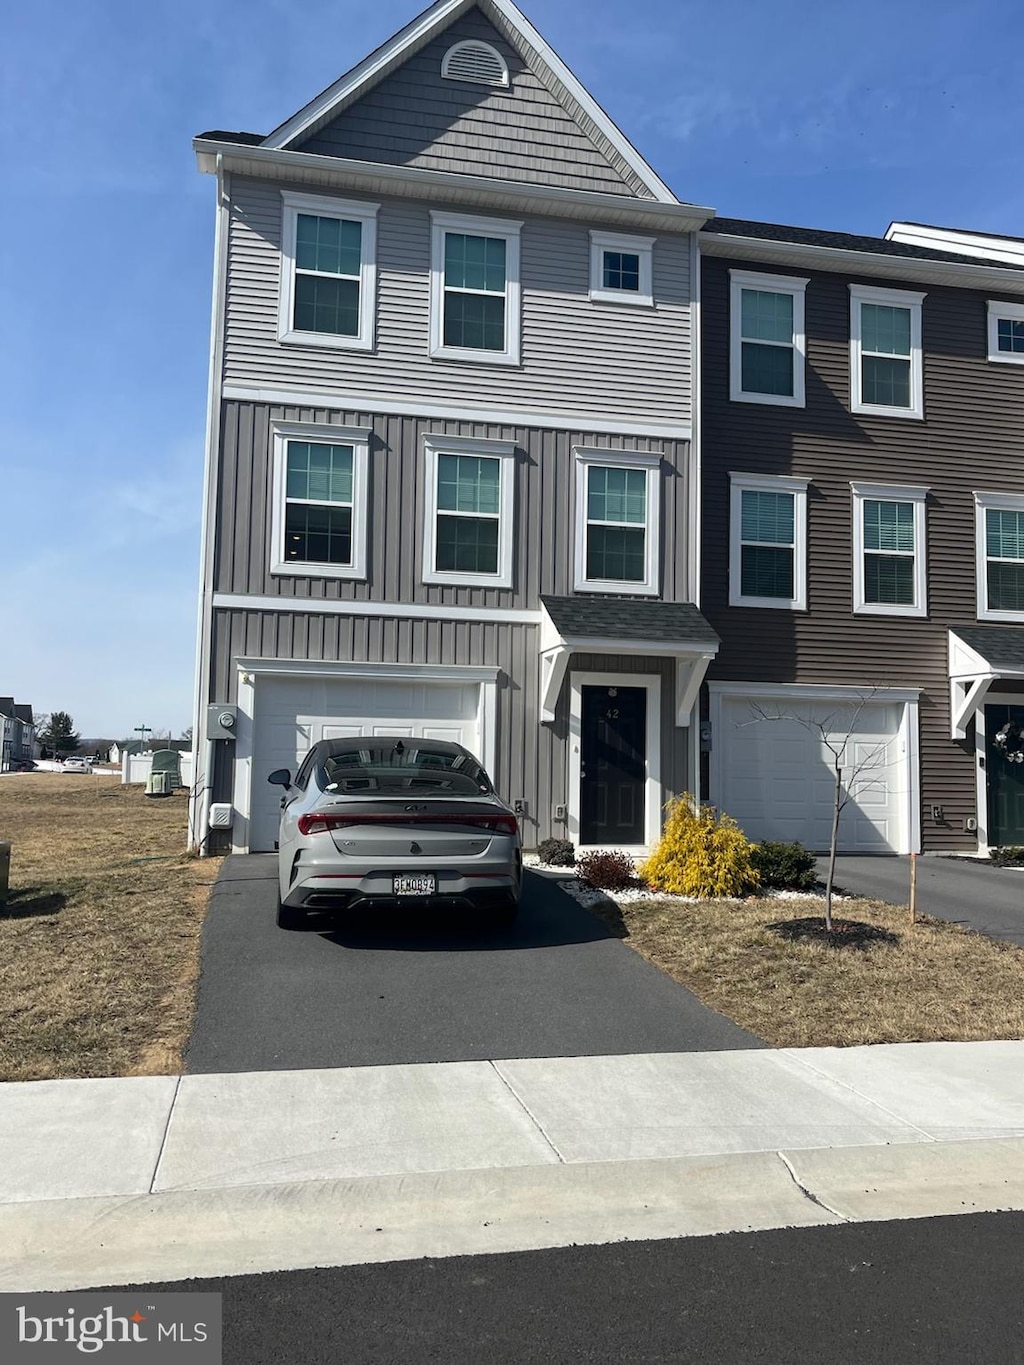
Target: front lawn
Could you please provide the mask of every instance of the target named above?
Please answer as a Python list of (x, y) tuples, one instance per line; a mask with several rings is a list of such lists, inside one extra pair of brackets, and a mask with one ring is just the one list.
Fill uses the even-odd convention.
[(621, 904), (602, 898), (589, 906), (638, 952), (691, 990), (706, 1004), (776, 1047), (830, 1046), (940, 1040), (965, 1041), (1024, 1038), (1024, 951), (940, 920), (920, 919), (911, 927), (906, 909), (868, 900), (837, 900), (834, 915), (875, 925), (898, 936), (897, 944), (881, 942), (860, 948), (787, 941), (767, 926), (780, 921), (822, 915), (822, 900), (753, 898), (743, 901), (638, 900)]
[(12, 843), (11, 898), (0, 910), (0, 1080), (177, 1073), (192, 1020), (202, 919), (219, 860), (196, 860), (185, 855), (186, 803), (184, 792), (168, 798), (146, 798), (140, 786), (122, 786), (119, 778), (43, 772), (0, 778), (0, 839)]

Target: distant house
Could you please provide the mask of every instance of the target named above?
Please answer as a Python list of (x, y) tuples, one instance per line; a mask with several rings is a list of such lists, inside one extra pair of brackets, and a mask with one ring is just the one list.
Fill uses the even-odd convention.
[(181, 753), (191, 751), (192, 746), (189, 740), (154, 739), (143, 743), (139, 741), (125, 740), (113, 743), (109, 748), (107, 757), (110, 763), (120, 763), (126, 753), (133, 756), (156, 751), (162, 749), (171, 749)]
[(31, 705), (15, 702), (12, 696), (0, 696), (0, 772), (9, 771), (15, 764), (32, 760), (35, 756), (35, 727)]

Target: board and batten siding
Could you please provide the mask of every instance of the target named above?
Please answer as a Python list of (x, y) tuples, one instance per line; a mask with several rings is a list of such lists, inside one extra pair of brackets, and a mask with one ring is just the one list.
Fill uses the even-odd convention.
[(691, 410), (691, 288), (688, 234), (660, 234), (654, 245), (654, 307), (590, 301), (590, 241), (587, 226), (576, 221), (508, 214), (502, 216), (521, 222), (522, 363), (518, 366), (432, 359), (429, 354), (429, 283), (432, 228), (427, 204), (379, 197), (377, 308), (375, 351), (363, 352), (280, 343), (278, 337), (282, 209), (281, 186), (232, 175), (223, 376), (225, 381), (316, 393), (353, 391), (452, 403), (491, 404), (508, 409), (577, 413), (592, 424), (596, 416), (680, 425), (689, 422)]
[[(652, 197), (637, 175), (616, 156), (616, 166), (480, 11), (474, 8), (295, 149), (308, 153), (606, 193)], [(486, 41), (500, 52), (509, 67), (510, 86), (497, 87), (444, 79), (441, 75), (442, 58), (452, 45), (463, 40)]]
[[(537, 609), (541, 593), (561, 595), (573, 592), (574, 502), (574, 446), (646, 452), (661, 454), (661, 587), (665, 600), (689, 601), (688, 562), (689, 443), (603, 435), (588, 429), (571, 432), (411, 417), (383, 416), (360, 411), (269, 406), (231, 401), (223, 404), (214, 562), (214, 591), (305, 599), (352, 600)], [(369, 456), (369, 509), (368, 577), (366, 582), (270, 574), (272, 421), (277, 420), (372, 428)], [(423, 584), (422, 575), (426, 488), (423, 436), (428, 433), (516, 442), (513, 587), (509, 589)]]
[[(538, 627), (526, 624), (445, 620), (411, 620), (304, 613), (275, 613), (231, 608), (214, 610), (211, 695), (229, 703), (237, 701), (237, 658), (248, 657), (388, 663), (458, 664), (500, 668), (498, 694), (497, 757), (493, 781), (507, 799), (526, 798), (529, 814), (524, 823), (524, 844), (530, 848), (545, 838), (564, 836), (564, 826), (553, 819), (553, 807), (568, 802), (569, 689), (567, 676), (553, 724), (539, 724)], [(665, 794), (685, 788), (688, 770), (688, 731), (674, 726), (674, 662), (670, 659), (579, 654), (570, 659), (570, 671), (651, 674), (661, 676), (661, 773)], [(233, 753), (230, 745), (218, 745), (214, 800), (232, 801)], [(253, 772), (253, 782), (265, 781), (266, 773)]]
[[(923, 307), (924, 421), (857, 415), (850, 413), (850, 282), (898, 287), (900, 282), (770, 267), (771, 273), (810, 276), (806, 291), (806, 409), (729, 402), (729, 268), (767, 270), (747, 262), (706, 257), (702, 259), (703, 393), (703, 539), (702, 610), (723, 640), (708, 677), (719, 680), (920, 688), (922, 848), (975, 848), (976, 838), (965, 823), (977, 811), (973, 728), (963, 743), (950, 739), (947, 630), (976, 622), (975, 489), (1024, 493), (1024, 369), (987, 361), (986, 297), (982, 292), (927, 285)], [(808, 478), (808, 611), (796, 612), (728, 606), (729, 471), (794, 475)], [(927, 486), (927, 618), (853, 614), (852, 481)], [(932, 805), (943, 808), (943, 821), (932, 820)]]

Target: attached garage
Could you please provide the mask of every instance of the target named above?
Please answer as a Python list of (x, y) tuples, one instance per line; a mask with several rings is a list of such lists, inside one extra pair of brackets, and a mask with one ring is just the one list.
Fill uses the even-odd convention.
[(283, 767), (294, 771), (311, 745), (324, 738), (390, 734), (451, 740), (462, 744), (492, 769), (497, 669), (407, 665), (307, 664), (291, 669), (285, 661), (239, 660), (239, 729), (235, 786), (237, 816), (234, 847), (254, 852), (273, 850), (277, 838), (280, 792), (265, 781), (272, 770)]
[(710, 800), (735, 819), (751, 839), (797, 840), (815, 851), (826, 851), (830, 843), (834, 796), (834, 759), (827, 744), (840, 745), (848, 737), (843, 767), (850, 798), (841, 816), (839, 848), (847, 853), (905, 853), (919, 848), (919, 819), (917, 761), (917, 691), (880, 688), (868, 697), (858, 689), (803, 686), (775, 689), (755, 685), (711, 683)]

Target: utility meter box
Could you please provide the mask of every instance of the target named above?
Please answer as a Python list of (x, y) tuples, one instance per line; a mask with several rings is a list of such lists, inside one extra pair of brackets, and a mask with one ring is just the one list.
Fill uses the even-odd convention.
[(227, 704), (213, 704), (208, 707), (207, 722), (207, 737), (212, 740), (232, 740), (236, 738), (238, 719), (238, 707)]

